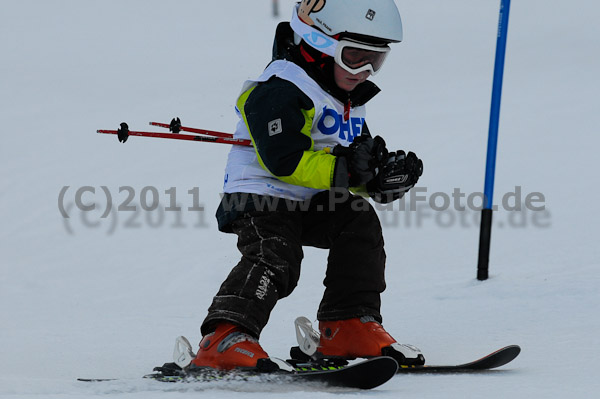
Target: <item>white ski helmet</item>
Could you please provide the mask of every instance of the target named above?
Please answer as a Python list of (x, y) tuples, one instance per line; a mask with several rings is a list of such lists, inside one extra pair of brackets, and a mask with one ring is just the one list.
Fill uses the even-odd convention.
[(402, 24), (399, 12), (393, 0), (303, 0), (295, 7), (290, 24), (296, 35), (296, 44), (302, 40), (315, 49), (334, 58), (336, 63), (348, 72), (355, 74), (368, 70), (374, 75), (379, 71), (390, 49), (387, 44), (402, 41)]
[(399, 42), (403, 39), (401, 18), (394, 0), (302, 0), (298, 8), (298, 15), (303, 22), (320, 30), (330, 36), (347, 33), (354, 35), (364, 36), (389, 42)]

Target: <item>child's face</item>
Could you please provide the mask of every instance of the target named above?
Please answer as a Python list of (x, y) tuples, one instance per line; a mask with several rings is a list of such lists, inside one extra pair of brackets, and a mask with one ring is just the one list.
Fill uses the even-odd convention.
[(334, 66), (334, 80), (338, 87), (344, 91), (349, 92), (353, 90), (361, 83), (367, 80), (371, 73), (370, 71), (363, 71), (357, 74), (352, 74), (345, 70), (335, 63)]

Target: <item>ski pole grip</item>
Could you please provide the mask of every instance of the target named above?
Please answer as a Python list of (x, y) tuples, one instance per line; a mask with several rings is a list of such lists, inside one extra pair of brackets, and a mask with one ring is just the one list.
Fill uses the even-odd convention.
[(128, 124), (124, 122), (120, 123), (120, 127), (117, 131), (117, 135), (119, 142), (125, 143), (127, 140), (129, 136), (129, 131)]

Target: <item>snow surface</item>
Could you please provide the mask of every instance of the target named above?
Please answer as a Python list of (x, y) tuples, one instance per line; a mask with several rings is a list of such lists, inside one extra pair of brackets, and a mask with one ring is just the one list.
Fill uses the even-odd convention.
[[(490, 280), (481, 283), (475, 279), (478, 237), (477, 212), (437, 212), (421, 205), (421, 212), (382, 211), (388, 255), (388, 288), (383, 297), (384, 325), (398, 340), (420, 346), (430, 364), (468, 361), (507, 344), (520, 344), (524, 351), (513, 363), (499, 371), (473, 375), (400, 375), (374, 391), (324, 390), (299, 385), (221, 384), (170, 386), (137, 378), (170, 359), (175, 336), (185, 335), (196, 344), (200, 325), (213, 294), (238, 258), (234, 236), (218, 233), (213, 216), (219, 197), (228, 145), (132, 137), (124, 146), (113, 136), (97, 135), (96, 129), (116, 129), (123, 120), (136, 130), (156, 130), (146, 123), (181, 117), (185, 125), (232, 132), (236, 122), (232, 106), (243, 81), (257, 76), (270, 58), (272, 36), (278, 20), (270, 15), (271, 1), (38, 1), (2, 1), (0, 16), (0, 115), (2, 127), (0, 209), (0, 397), (207, 398), (343, 397), (410, 398), (592, 398), (600, 394), (597, 366), (600, 351), (598, 215), (592, 207), (600, 193), (597, 174), (600, 51), (597, 2), (578, 0), (568, 2), (522, 1), (512, 5), (498, 154), (495, 203), (519, 186), (523, 194), (543, 192), (546, 212), (498, 212), (493, 233)], [(431, 193), (481, 192), (483, 182), (498, 2), (477, 0), (435, 1), (398, 0), (405, 26), (405, 42), (394, 47), (386, 66), (374, 80), (384, 89), (369, 106), (370, 129), (386, 138), (390, 148), (411, 149), (425, 160), (425, 173), (419, 184)], [(302, 314), (314, 320), (322, 289), (326, 251), (306, 248), (300, 287), (276, 307), (260, 341), (270, 354), (283, 357), (294, 342), (293, 319)], [(148, 186), (157, 188), (162, 209), (169, 204), (168, 189), (174, 186), (182, 212), (139, 211), (141, 191)], [(128, 196), (118, 187), (132, 186), (138, 212), (114, 211), (101, 219), (106, 203), (103, 185), (119, 206)], [(74, 204), (78, 187), (95, 187), (97, 193), (83, 192), (83, 204), (98, 202), (97, 210), (83, 213)], [(76, 382), (76, 377), (120, 377), (124, 381), (96, 384)], [(58, 194), (67, 185), (63, 203), (70, 219), (61, 217)], [(205, 212), (191, 211), (194, 187)], [(288, 18), (293, 1), (281, 1), (281, 20)]]

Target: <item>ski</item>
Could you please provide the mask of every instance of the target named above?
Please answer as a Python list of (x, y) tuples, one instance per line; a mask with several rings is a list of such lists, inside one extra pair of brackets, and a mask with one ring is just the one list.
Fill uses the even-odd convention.
[(410, 366), (401, 365), (398, 370), (398, 373), (414, 373), (418, 372), (427, 373), (453, 373), (476, 372), (494, 369), (505, 365), (509, 363), (519, 355), (521, 348), (517, 345), (510, 345), (493, 352), (477, 360), (467, 363), (455, 365), (432, 365)]
[(291, 364), (278, 359), (268, 359), (277, 361), (280, 369), (269, 372), (264, 372), (257, 370), (216, 371), (211, 369), (201, 370), (196, 370), (192, 373), (175, 376), (164, 375), (163, 373), (157, 373), (144, 376), (144, 378), (150, 378), (164, 382), (191, 382), (198, 381), (202, 382), (224, 380), (245, 380), (266, 383), (305, 382), (307, 381), (321, 383), (328, 386), (363, 389), (373, 389), (383, 384), (389, 380), (397, 373), (398, 365), (394, 359), (384, 356), (375, 358), (363, 360), (350, 365), (322, 365), (316, 362)]
[[(521, 348), (517, 345), (510, 345), (497, 350), (477, 360), (468, 363), (453, 365), (423, 365), (424, 359), (419, 349), (411, 345), (395, 343), (392, 346), (394, 350), (382, 353), (396, 358), (400, 365), (397, 373), (413, 373), (417, 372), (434, 373), (458, 373), (482, 371), (497, 368), (509, 363), (519, 355)], [(305, 317), (299, 317), (295, 319), (296, 338), (299, 345), (291, 348), (290, 353), (291, 358), (308, 361), (322, 357), (317, 351), (320, 340), (320, 333), (312, 327), (311, 321)], [(401, 359), (414, 359), (419, 358), (421, 364), (405, 365)], [(401, 353), (397, 357), (394, 353)]]
[[(259, 383), (275, 383), (314, 382), (327, 386), (362, 389), (364, 390), (376, 388), (389, 380), (397, 373), (398, 363), (392, 358), (383, 356), (364, 360), (348, 365), (321, 365), (315, 362), (311, 363), (298, 363), (294, 365), (278, 359), (273, 359), (283, 368), (267, 372), (256, 369), (225, 371), (211, 369), (195, 370), (191, 373), (187, 373), (182, 370), (178, 372), (165, 372), (167, 365), (155, 368), (158, 372), (146, 375), (142, 378), (150, 379), (162, 382), (177, 383), (211, 382), (220, 381), (251, 381)], [(77, 378), (82, 382), (104, 382), (119, 380), (110, 378)]]

